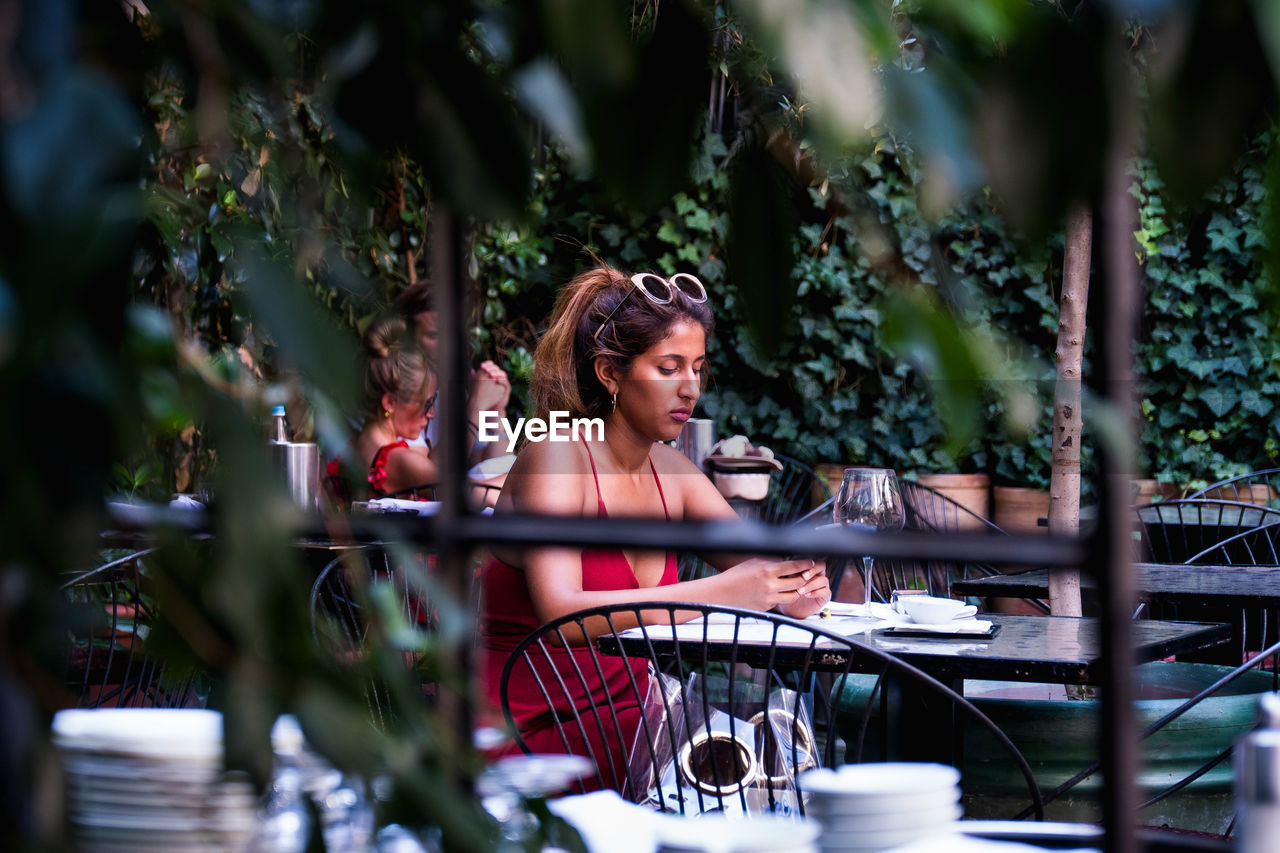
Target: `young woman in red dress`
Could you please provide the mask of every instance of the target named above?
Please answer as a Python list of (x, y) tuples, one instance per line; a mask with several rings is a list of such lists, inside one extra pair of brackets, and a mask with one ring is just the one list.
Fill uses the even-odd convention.
[[(712, 319), (706, 289), (696, 277), (680, 273), (668, 280), (652, 274), (631, 276), (603, 266), (579, 275), (559, 293), (548, 329), (535, 353), (534, 391), (538, 417), (565, 410), (574, 418), (603, 418), (603, 439), (531, 443), (522, 449), (507, 478), (496, 511), (583, 517), (637, 517), (696, 522), (736, 518), (735, 512), (704, 474), (666, 442), (676, 439), (699, 399)], [(699, 580), (677, 582), (675, 554), (619, 548), (585, 549), (567, 547), (523, 549), (495, 548), (483, 572), (482, 639), (486, 690), (493, 709), (499, 708), (499, 680), (508, 655), (522, 639), (543, 623), (574, 611), (607, 604), (667, 600), (722, 604), (781, 612), (801, 619), (819, 611), (831, 597), (824, 565), (810, 560), (782, 560), (710, 555), (708, 560), (720, 573)], [(535, 752), (565, 752), (553, 720), (571, 709), (550, 708), (530, 676), (509, 683), (508, 701), (521, 736)], [(581, 712), (614, 697), (624, 729), (609, 743), (571, 744), (568, 751), (586, 755), (611, 749), (623, 765), (641, 713), (637, 702), (621, 698), (630, 679), (620, 660), (590, 692), (573, 700)], [(566, 649), (560, 665), (572, 673), (574, 649)], [(584, 658), (583, 671), (595, 671)]]
[(418, 348), (403, 319), (390, 317), (373, 323), (364, 336), (364, 378), (361, 406), (364, 424), (341, 457), (332, 459), (325, 468), (331, 483), (344, 482), (357, 485), (345, 499), (380, 498), (437, 481), (437, 467), (424, 447), (412, 446), (402, 437), (419, 435), (431, 418), (436, 389), (435, 375), (424, 353)]

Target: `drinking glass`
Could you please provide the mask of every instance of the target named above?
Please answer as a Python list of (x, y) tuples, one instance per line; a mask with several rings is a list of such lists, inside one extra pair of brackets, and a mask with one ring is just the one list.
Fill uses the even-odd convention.
[[(833, 507), (833, 521), (847, 527), (864, 530), (901, 530), (905, 523), (904, 505), (896, 475), (892, 469), (868, 467), (845, 468)], [(872, 618), (871, 604), (873, 597), (873, 556), (863, 556), (865, 599), (864, 618)]]
[(488, 766), (475, 783), (484, 810), (497, 822), (503, 841), (497, 846), (501, 852), (543, 848), (530, 846), (540, 830), (546, 835), (547, 829), (528, 806), (530, 800), (544, 799), (567, 790), (578, 780), (589, 776), (595, 771), (591, 762), (582, 756), (553, 754), (511, 756), (500, 759)]

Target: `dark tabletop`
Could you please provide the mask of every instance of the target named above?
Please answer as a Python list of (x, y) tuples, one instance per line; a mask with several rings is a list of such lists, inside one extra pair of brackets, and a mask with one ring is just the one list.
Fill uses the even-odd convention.
[[(1082, 618), (983, 614), (999, 628), (992, 639), (884, 637), (880, 632), (850, 634), (852, 639), (890, 653), (943, 680), (982, 679), (1087, 684), (1096, 681), (1102, 653), (1098, 619)], [(1229, 624), (1139, 620), (1132, 623), (1136, 662), (1143, 663), (1215, 645), (1230, 639)], [(707, 644), (710, 658), (760, 664), (769, 653), (767, 647), (742, 638), (735, 653), (729, 641), (712, 638)], [(787, 649), (782, 642), (772, 658), (775, 668), (800, 667), (808, 648)], [(631, 653), (642, 653), (644, 640), (628, 636), (601, 638), (601, 650), (608, 652), (614, 643), (619, 643)], [(704, 641), (700, 639), (681, 639), (681, 655), (690, 660), (698, 659)], [(656, 632), (650, 639), (659, 655), (672, 652), (674, 644), (668, 628), (665, 641)], [(837, 651), (823, 662), (837, 670), (845, 665), (845, 655)], [(839, 620), (831, 620), (823, 627), (843, 634)], [(866, 669), (879, 670), (874, 661), (868, 659)]]
[[(1209, 603), (1259, 607), (1280, 607), (1280, 567), (1193, 565), (1150, 563), (1140, 563), (1133, 566), (1136, 593), (1144, 600), (1174, 603)], [(1043, 598), (1048, 596), (1048, 569), (1036, 569), (1020, 573), (957, 581), (951, 584), (952, 592), (968, 595), (1028, 598)], [(1089, 573), (1081, 573), (1081, 588), (1085, 595), (1096, 594), (1096, 586)]]

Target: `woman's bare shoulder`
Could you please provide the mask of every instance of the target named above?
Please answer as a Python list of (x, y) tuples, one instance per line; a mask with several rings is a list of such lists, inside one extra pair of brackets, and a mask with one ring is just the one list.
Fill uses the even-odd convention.
[(526, 444), (519, 452), (508, 476), (522, 476), (540, 474), (571, 474), (590, 473), (590, 466), (585, 449), (580, 442), (545, 441)]
[(656, 444), (650, 456), (666, 493), (673, 503), (671, 511), (688, 520), (706, 520), (735, 517), (735, 513), (712, 483), (705, 472), (675, 448), (667, 445)]
[(541, 442), (528, 444), (520, 451), (504, 483), (502, 504), (519, 512), (577, 515), (582, 513), (589, 492), (594, 507), (594, 486), (592, 482), (590, 465), (584, 448), (577, 442)]
[(650, 453), (650, 457), (659, 475), (694, 475), (706, 478), (701, 469), (696, 466), (681, 452), (669, 445), (660, 443), (655, 443)]

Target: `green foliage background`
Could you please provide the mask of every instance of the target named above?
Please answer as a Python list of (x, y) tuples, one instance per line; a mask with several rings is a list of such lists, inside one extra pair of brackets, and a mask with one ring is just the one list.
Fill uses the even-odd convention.
[[(726, 435), (738, 431), (802, 460), (887, 465), (903, 470), (986, 471), (999, 483), (1048, 486), (1053, 363), (1062, 262), (1061, 237), (1031, 243), (1011, 228), (988, 193), (932, 219), (922, 213), (911, 148), (885, 134), (871, 150), (825, 165), (826, 183), (816, 188), (790, 182), (797, 215), (790, 278), (797, 298), (775, 313), (779, 341), (771, 348), (752, 338), (743, 317), (745, 297), (726, 275), (732, 157), (719, 133), (703, 132), (690, 186), (651, 215), (621, 214), (594, 182), (579, 178), (562, 148), (546, 143), (535, 167), (528, 217), (508, 224), (473, 223), (471, 251), (474, 321), (468, 335), (477, 354), (496, 358), (514, 379), (516, 406), (527, 406), (533, 351), (558, 287), (597, 256), (626, 269), (694, 270), (709, 284), (718, 316), (710, 384), (701, 406)], [(233, 116), (238, 149), (219, 169), (183, 158), (185, 110), (162, 77), (153, 104), (160, 164), (148, 186), (148, 226), (136, 263), (138, 295), (164, 307), (216, 357), (217, 368), (244, 382), (278, 378), (271, 338), (255, 334), (235, 271), (231, 238), (247, 231), (305, 258), (319, 229), (332, 241), (307, 270), (311, 290), (349, 339), (406, 284), (426, 275), (431, 195), (420, 169), (405, 155), (392, 159), (371, 198), (354, 198), (327, 150), (326, 118), (306, 95), (283, 107), (245, 98)], [(1258, 298), (1263, 267), (1265, 178), (1274, 136), (1259, 136), (1234, 171), (1194, 207), (1173, 208), (1151, 161), (1134, 163), (1132, 192), (1140, 201), (1141, 229), (1134, 235), (1147, 286), (1141, 337), (1135, 344), (1144, 427), (1139, 457), (1145, 474), (1184, 487), (1275, 464), (1280, 355), (1272, 309)], [(954, 311), (991, 352), (997, 370), (981, 379), (982, 421), (976, 438), (961, 448), (951, 447), (937, 392), (944, 379), (891, 324), (886, 297), (920, 287)], [(289, 187), (273, 170), (286, 156), (305, 157), (311, 185)], [(177, 468), (201, 437), (187, 430), (165, 456)], [(292, 413), (306, 410), (306, 382), (278, 387), (276, 397), (293, 397)], [(176, 469), (153, 479), (162, 492), (172, 490)], [(297, 418), (304, 433), (315, 428), (308, 418)], [(185, 423), (182, 411), (172, 410), (171, 423)], [(1031, 396), (1009, 395), (1011, 385)]]
[[(686, 81), (722, 97), (729, 82), (731, 120), (705, 114), (687, 188), (644, 214), (623, 205), (582, 167), (580, 153), (558, 144), (538, 125), (528, 204), (519, 221), (471, 223), (472, 349), (503, 364), (514, 382), (516, 406), (526, 405), (533, 349), (558, 287), (597, 256), (626, 269), (697, 270), (713, 291), (718, 327), (703, 414), (716, 418), (724, 434), (739, 432), (803, 460), (887, 465), (903, 470), (986, 471), (998, 482), (1045, 487), (1048, 482), (1053, 364), (1062, 258), (1060, 231), (1029, 239), (1010, 226), (990, 189), (944, 211), (930, 210), (917, 142), (908, 131), (876, 127), (871, 144), (821, 164), (807, 146), (804, 110), (769, 75), (768, 62), (719, 3), (705, 4), (721, 64)], [(251, 321), (254, 303), (245, 287), (252, 264), (235, 253), (245, 241), (267, 247), (269, 256), (294, 265), (349, 348), (365, 322), (407, 284), (428, 275), (432, 190), (419, 163), (400, 151), (357, 174), (340, 164), (331, 102), (304, 78), (275, 100), (242, 90), (228, 116), (232, 150), (219, 160), (191, 144), (196, 135), (183, 81), (162, 67), (146, 80), (153, 129), (144, 226), (134, 264), (135, 295), (165, 309), (213, 360), (206, 366), (250, 399), (267, 383), (257, 405), (286, 400), (299, 434), (341, 440), (342, 382), (318, 389), (276, 357), (276, 341)], [(1257, 137), (1231, 173), (1194, 206), (1167, 201), (1162, 178), (1149, 158), (1134, 163), (1132, 180), (1142, 222), (1133, 242), (1146, 274), (1142, 336), (1135, 344), (1143, 419), (1138, 472), (1184, 487), (1276, 463), (1276, 392), (1280, 369), (1272, 306), (1258, 300), (1264, 273), (1263, 201), (1273, 134)], [(168, 433), (123, 466), (119, 481), (132, 492), (146, 479), (158, 494), (194, 488), (213, 460), (177, 395), (157, 387), (146, 397)], [(985, 359), (975, 377), (979, 421), (966, 442), (957, 446), (948, 384), (956, 381), (909, 327), (923, 304), (952, 310)], [(791, 232), (790, 252), (761, 260), (779, 271), (776, 305), (768, 292), (743, 293), (729, 275), (735, 198), (747, 208), (783, 206), (795, 215), (771, 226)], [(754, 188), (773, 196), (733, 195), (737, 175), (761, 170), (751, 159), (778, 139), (780, 127), (798, 142), (789, 155), (798, 166)], [(474, 62), (501, 71), (501, 59), (477, 24), (462, 39)], [(767, 315), (769, 340), (752, 338), (750, 313)], [(144, 462), (158, 454), (167, 470), (139, 478)]]
[[(212, 706), (226, 710), (228, 762), (267, 779), (271, 721), (292, 710), (321, 751), (346, 770), (394, 777), (392, 811), (443, 829), (446, 849), (483, 849), (495, 841), (470, 793), (450, 782), (477, 769), (473, 752), (423, 699), (391, 637), (367, 663), (392, 686), (404, 726), (375, 732), (361, 687), (309, 642), (305, 563), (288, 541), (301, 519), (271, 472), (262, 433), (269, 405), (286, 401), (296, 436), (342, 442), (356, 379), (356, 333), (403, 286), (426, 275), (440, 206), (471, 221), (472, 345), (506, 366), (525, 399), (532, 347), (559, 285), (588, 262), (583, 248), (627, 268), (696, 269), (710, 284), (720, 320), (705, 411), (734, 431), (805, 459), (993, 472), (998, 480), (1038, 485), (1048, 478), (1047, 386), (1062, 257), (1057, 238), (1019, 238), (1000, 212), (1046, 235), (1071, 200), (1092, 197), (1109, 136), (1097, 119), (1120, 86), (1108, 79), (1106, 4), (858, 0), (850, 5), (868, 47), (849, 61), (876, 68), (900, 121), (843, 134), (830, 107), (789, 92), (777, 44), (817, 44), (816, 4), (740, 2), (388, 0), (373, 4), (271, 0), (151, 0), (144, 4), (25, 0), (7, 5), (15, 33), (0, 49), (0, 323), (0, 440), (14, 451), (0, 532), (0, 700), (7, 709), (0, 811), (16, 840), (43, 838), (35, 849), (66, 849), (64, 825), (41, 816), (58, 784), (47, 740), (49, 714), (67, 700), (63, 654), (71, 622), (61, 583), (99, 560), (106, 498), (122, 491), (155, 499), (211, 485), (220, 499), (211, 548), (170, 531), (146, 567), (169, 595), (146, 648), (172, 666), (208, 672)], [(1152, 161), (1135, 165), (1134, 190), (1143, 216), (1134, 243), (1147, 275), (1146, 335), (1137, 343), (1147, 426), (1141, 453), (1148, 471), (1183, 485), (1274, 462), (1277, 309), (1265, 300), (1267, 189), (1279, 190), (1269, 134), (1238, 160), (1239, 141), (1276, 99), (1265, 51), (1280, 60), (1280, 28), (1268, 3), (1147, 4), (1166, 23), (1171, 73), (1153, 83)], [(939, 303), (955, 307), (973, 347), (953, 346), (954, 364), (922, 344)], [(968, 443), (952, 447), (948, 429), (962, 422), (950, 384), (979, 382), (980, 428)], [(961, 205), (940, 205), (925, 165), (942, 154), (960, 165)], [(471, 640), (465, 625), (435, 636), (442, 663)], [(765, 20), (759, 42), (746, 37), (732, 15), (742, 8)], [(995, 124), (1028, 160), (999, 163), (1001, 136), (981, 137)], [(900, 56), (917, 24), (927, 67)], [(1026, 172), (1038, 181), (1016, 197)]]
[[(484, 315), (510, 370), (527, 380), (528, 355), (557, 284), (585, 263), (580, 245), (623, 268), (694, 269), (709, 284), (718, 312), (711, 385), (701, 405), (725, 433), (741, 432), (804, 460), (889, 465), (902, 470), (987, 471), (996, 482), (1048, 486), (1052, 380), (1062, 262), (1061, 237), (1033, 245), (1013, 231), (986, 194), (935, 220), (922, 215), (908, 157), (888, 141), (831, 169), (832, 188), (801, 197), (803, 216), (795, 238), (794, 305), (776, 318), (783, 331), (778, 349), (766, 353), (745, 332), (741, 295), (725, 274), (725, 147), (716, 134), (704, 136), (696, 192), (679, 195), (650, 219), (612, 217), (590, 184), (573, 180), (553, 156), (536, 176), (536, 220), (519, 228), (482, 230), (475, 240), (476, 273), (484, 289)], [(1257, 297), (1263, 272), (1262, 199), (1273, 136), (1267, 133), (1195, 209), (1170, 211), (1163, 200), (1161, 179), (1148, 159), (1135, 162), (1133, 192), (1141, 201), (1142, 226), (1133, 243), (1143, 262), (1146, 290), (1141, 339), (1135, 342), (1144, 427), (1139, 455), (1145, 474), (1182, 487), (1276, 464), (1277, 415), (1274, 404), (1280, 365), (1273, 312)], [(988, 338), (1004, 373), (985, 377), (984, 420), (978, 439), (952, 453), (937, 403), (936, 373), (886, 333), (886, 295), (922, 284), (958, 313), (974, 334)], [(1027, 389), (1035, 402), (1031, 411), (1012, 410), (1003, 383)], [(844, 202), (838, 215), (826, 212), (836, 191)]]

